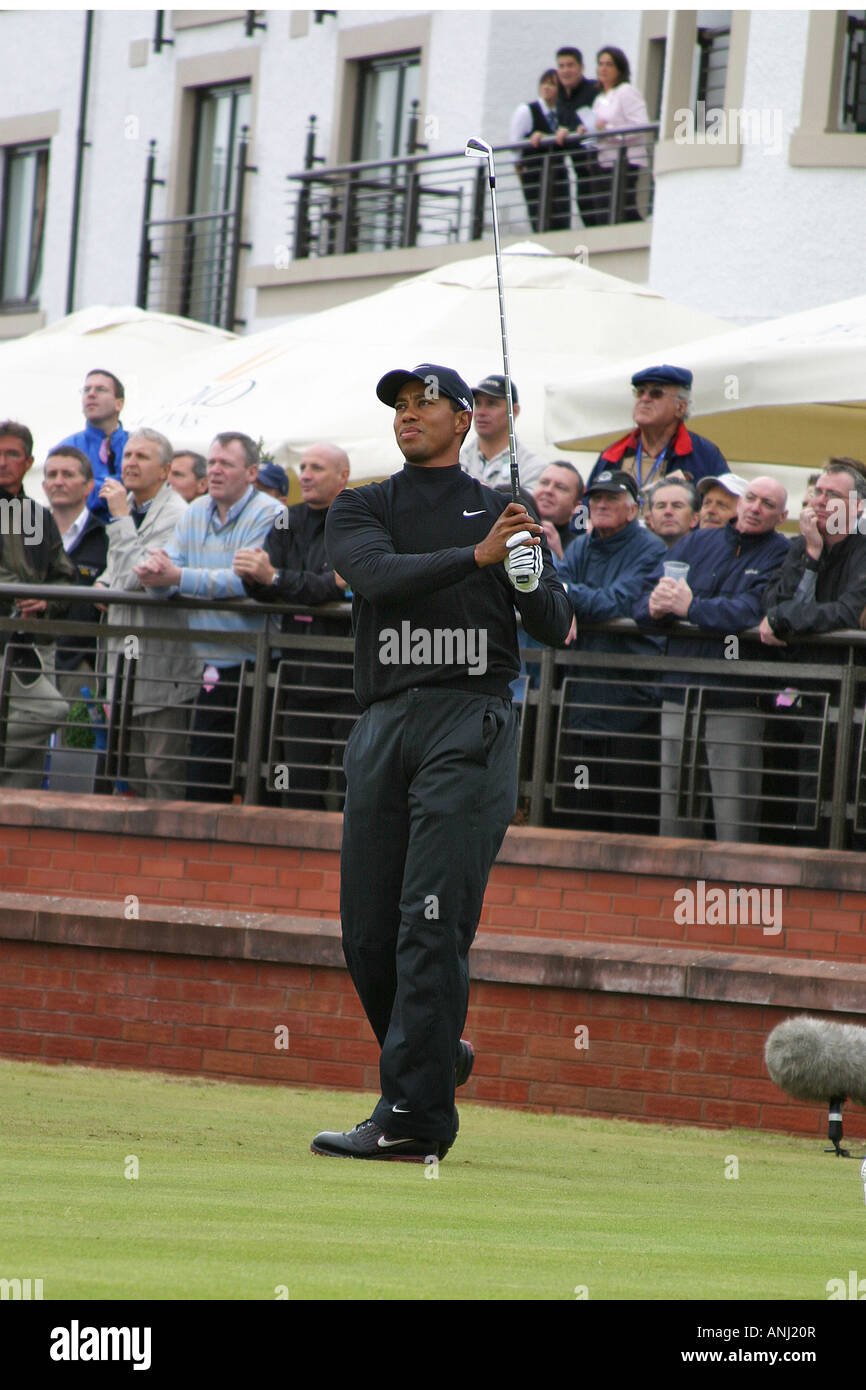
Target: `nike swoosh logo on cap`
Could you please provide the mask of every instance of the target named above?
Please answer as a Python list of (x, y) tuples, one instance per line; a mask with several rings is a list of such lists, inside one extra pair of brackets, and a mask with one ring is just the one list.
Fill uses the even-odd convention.
[(484, 514), (486, 509), (482, 509), (478, 511), (468, 511), (464, 509), (463, 514), (464, 517), (472, 517)]

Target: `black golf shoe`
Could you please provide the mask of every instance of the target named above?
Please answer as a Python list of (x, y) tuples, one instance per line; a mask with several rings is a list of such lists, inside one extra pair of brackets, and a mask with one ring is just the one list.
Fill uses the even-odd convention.
[(315, 1136), (311, 1144), (311, 1151), (318, 1155), (374, 1160), (390, 1160), (420, 1162), (432, 1162), (444, 1157), (450, 1146), (449, 1142), (433, 1140), (422, 1140), (388, 1135), (384, 1129), (372, 1120), (368, 1119), (347, 1132), (336, 1132), (324, 1131)]
[(458, 1045), (458, 1053), (455, 1071), (455, 1084), (458, 1088), (468, 1080), (473, 1068), (475, 1057), (473, 1046), (468, 1040), (461, 1039)]

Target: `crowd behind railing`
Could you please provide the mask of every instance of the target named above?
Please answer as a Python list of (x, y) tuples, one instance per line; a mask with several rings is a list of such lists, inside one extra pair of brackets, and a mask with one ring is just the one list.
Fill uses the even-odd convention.
[[(523, 494), (575, 618), (561, 649), (542, 648), (522, 635), (522, 671), (508, 675), (522, 714), (520, 819), (592, 829), (859, 847), (866, 817), (861, 807), (864, 752), (862, 628), (866, 627), (866, 468), (858, 459), (830, 456), (809, 480), (793, 542), (782, 531), (789, 505), (784, 487), (769, 474), (747, 480), (734, 474), (716, 446), (686, 426), (692, 381), (689, 369), (663, 364), (633, 375), (633, 429), (602, 452), (586, 481), (567, 459), (545, 462), (516, 440)], [(330, 506), (350, 482), (350, 460), (337, 444), (313, 444), (297, 466), (303, 502), (288, 507), (289, 477), (242, 432), (220, 433), (204, 456), (178, 451), (155, 429), (122, 429), (123, 386), (111, 372), (95, 369), (82, 390), (86, 428), (50, 450), (43, 466), (48, 509), (27, 496), (22, 483), (34, 460), (30, 430), (12, 419), (0, 424), (0, 785), (33, 789), (78, 787), (119, 795), (340, 810), (343, 793), (341, 749), (360, 710), (353, 689), (350, 580), (334, 570), (325, 534)], [(507, 382), (493, 372), (471, 389), (451, 370), (423, 364), (407, 375), (457, 393), (467, 427), (457, 467), (494, 490), (510, 492)], [(445, 647), (425, 656), (382, 648), (379, 661), (406, 666), (404, 685), (413, 682), (421, 658), (425, 684), (470, 685), (487, 659), (483, 632), (444, 631)], [(408, 456), (425, 458), (420, 407), (400, 401), (397, 440)], [(521, 407), (512, 381), (514, 417)]]

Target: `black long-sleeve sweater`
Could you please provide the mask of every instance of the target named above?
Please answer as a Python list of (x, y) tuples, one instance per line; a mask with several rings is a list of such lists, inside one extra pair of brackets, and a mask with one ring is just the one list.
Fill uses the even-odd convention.
[(473, 552), (510, 501), (456, 467), (430, 468), (408, 464), (385, 482), (344, 491), (330, 506), (326, 526), (326, 545), (331, 565), (352, 586), (355, 641), (355, 694), (362, 708), (411, 687), (427, 685), (510, 698), (510, 684), (520, 670), (514, 605), (518, 607), (526, 631), (543, 645), (562, 646), (573, 617), (568, 599), (544, 545), (544, 571), (533, 594), (521, 594), (511, 586), (502, 563), (478, 567)]

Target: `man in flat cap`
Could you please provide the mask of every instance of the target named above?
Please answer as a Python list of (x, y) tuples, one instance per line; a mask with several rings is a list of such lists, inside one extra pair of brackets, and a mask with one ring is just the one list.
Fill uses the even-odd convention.
[[(506, 378), (500, 374), (489, 374), (472, 391), (475, 434), (473, 439), (463, 444), (460, 454), (460, 464), (466, 472), (493, 489), (510, 483), (510, 462), (508, 432), (508, 408)], [(515, 438), (521, 486), (531, 493), (547, 467), (546, 461), (535, 454)], [(517, 388), (511, 380), (513, 412), (515, 423), (520, 412)]]
[(633, 417), (635, 428), (601, 453), (590, 476), (587, 491), (601, 471), (614, 469), (627, 472), (635, 478), (640, 494), (663, 478), (678, 476), (696, 484), (704, 477), (720, 475), (728, 471), (727, 462), (716, 445), (684, 426), (689, 412), (693, 375), (690, 370), (665, 364), (648, 368), (634, 374), (632, 381), (634, 397)]

